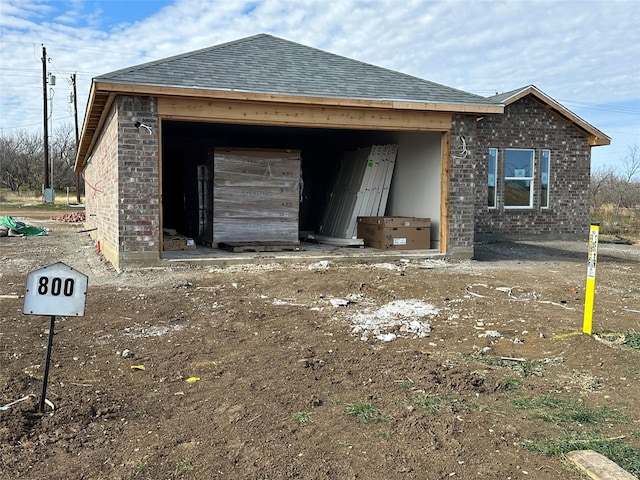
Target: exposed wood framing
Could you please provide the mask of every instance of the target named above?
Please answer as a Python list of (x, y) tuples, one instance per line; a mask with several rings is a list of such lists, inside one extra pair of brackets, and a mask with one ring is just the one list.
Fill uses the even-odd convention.
[(84, 167), (86, 161), (99, 137), (97, 133), (101, 131), (106, 120), (116, 95), (103, 93), (97, 94), (92, 90), (89, 102), (95, 109), (101, 112), (101, 116), (91, 115), (89, 111), (86, 112), (83, 124), (82, 134), (82, 138), (88, 140), (80, 143), (77, 154), (77, 158), (83, 160), (80, 162), (76, 161), (75, 172), (80, 172)]
[(359, 107), (341, 107), (307, 104), (303, 105), (283, 104), (230, 100), (209, 100), (185, 98), (158, 98), (158, 114), (162, 119), (204, 121), (224, 123), (245, 124), (281, 125), (302, 127), (393, 130), (400, 131), (442, 131), (451, 129), (451, 114), (436, 112), (397, 110)]
[(162, 122), (158, 122), (157, 129), (158, 127), (158, 188), (159, 222), (158, 221), (159, 235), (158, 254), (159, 258), (163, 258), (164, 226), (163, 221), (164, 217), (163, 204), (163, 191), (164, 187), (163, 174), (164, 176), (163, 167), (163, 152), (164, 150), (162, 142), (163, 137), (162, 126)]
[(149, 85), (125, 84), (100, 82), (95, 85), (98, 90), (106, 92), (116, 92), (120, 94), (164, 97), (189, 98), (200, 100), (230, 100), (287, 103), (302, 105), (348, 106), (390, 109), (400, 109), (444, 112), (485, 114), (494, 113), (503, 113), (504, 107), (490, 103), (477, 105), (424, 102), (383, 99), (378, 100), (336, 97), (321, 97), (247, 92), (234, 90), (219, 90)]
[[(289, 95), (239, 91), (105, 82), (93, 80), (79, 147), (76, 159), (75, 172), (82, 171), (96, 141), (95, 137), (114, 98), (119, 95), (155, 96), (161, 102), (173, 103), (174, 107), (165, 113), (172, 118), (185, 120), (203, 118), (202, 114), (191, 117), (181, 111), (180, 100), (187, 100), (186, 103), (208, 105), (227, 101), (236, 117), (226, 122), (247, 123), (261, 119), (259, 111), (253, 113), (254, 117), (250, 120), (238, 109), (237, 104), (272, 105), (267, 109), (281, 114), (278, 118), (271, 118), (273, 125), (287, 125), (371, 129), (382, 129), (436, 131), (447, 130), (451, 113), (484, 114), (503, 114), (504, 106), (494, 104), (468, 104), (420, 102), (392, 99), (367, 99)], [(300, 120), (301, 109), (306, 117)], [(353, 124), (362, 120), (366, 122), (361, 125)], [(319, 124), (315, 122), (316, 118), (325, 122)]]
[(441, 138), (441, 172), (440, 174), (441, 180), (440, 219), (440, 253), (444, 254), (448, 253), (449, 241), (449, 209), (450, 203), (449, 199), (450, 191), (450, 162), (451, 134), (450, 130), (442, 133)]

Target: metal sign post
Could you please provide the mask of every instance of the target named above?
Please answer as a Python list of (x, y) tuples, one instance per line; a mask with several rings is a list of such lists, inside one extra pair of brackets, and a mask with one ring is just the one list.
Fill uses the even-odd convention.
[(39, 412), (44, 413), (49, 369), (52, 349), (56, 315), (73, 316), (83, 316), (85, 308), (88, 280), (87, 276), (75, 270), (62, 262), (58, 262), (28, 273), (23, 308), (23, 314), (36, 315), (50, 315), (50, 325), (42, 392), (39, 407)]
[(591, 335), (592, 333), (592, 323), (595, 289), (595, 283), (597, 259), (597, 253), (599, 229), (599, 223), (593, 223), (590, 228), (589, 241), (589, 251), (587, 273), (585, 293), (585, 300), (583, 324), (583, 333)]
[(44, 414), (45, 406), (46, 392), (47, 388), (48, 378), (53, 341), (55, 324), (55, 315), (52, 315), (50, 319), (50, 323), (48, 343), (46, 357), (45, 368), (43, 378), (43, 383), (41, 396), (39, 404), (39, 412)]

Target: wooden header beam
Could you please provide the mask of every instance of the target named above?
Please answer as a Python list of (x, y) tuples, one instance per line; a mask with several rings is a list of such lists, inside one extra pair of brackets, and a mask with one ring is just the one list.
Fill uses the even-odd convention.
[(223, 100), (210, 100), (187, 98), (172, 98), (160, 97), (158, 101), (158, 116), (164, 119), (194, 121), (205, 121), (222, 123), (290, 126), (328, 128), (387, 130), (406, 131), (447, 131), (451, 129), (451, 114), (435, 112), (382, 109), (378, 108), (324, 106), (311, 104), (303, 105), (266, 103), (251, 101)]
[(263, 102), (288, 103), (300, 105), (319, 105), (345, 107), (360, 107), (390, 109), (400, 109), (458, 113), (487, 114), (504, 112), (504, 106), (489, 103), (475, 105), (467, 104), (424, 102), (395, 99), (364, 99), (340, 97), (323, 97), (249, 92), (233, 90), (222, 90), (134, 84), (127, 84), (100, 82), (95, 84), (96, 89), (100, 91), (134, 95), (183, 98), (190, 98), (202, 100), (234, 100)]

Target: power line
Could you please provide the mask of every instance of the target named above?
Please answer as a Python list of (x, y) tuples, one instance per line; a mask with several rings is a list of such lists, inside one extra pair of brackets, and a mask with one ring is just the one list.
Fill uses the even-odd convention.
[(615, 113), (620, 113), (634, 115), (640, 115), (640, 108), (619, 106), (615, 106), (611, 104), (598, 104), (579, 102), (571, 100), (560, 100), (560, 102), (566, 105), (573, 105), (577, 107)]
[[(565, 100), (555, 99), (564, 106), (570, 106), (615, 113), (620, 113), (634, 115), (640, 115), (640, 107), (616, 105), (609, 103), (592, 103), (566, 99)], [(473, 90), (473, 93), (483, 96), (487, 93), (495, 94), (497, 90)]]
[(607, 133), (612, 134), (622, 135), (639, 136), (640, 134), (640, 127), (639, 130), (635, 132), (624, 132), (608, 131), (607, 129)]
[[(122, 55), (131, 55), (131, 51), (123, 51), (107, 50), (102, 48), (72, 47), (65, 45), (52, 43), (54, 44), (47, 44), (50, 46), (54, 46), (71, 51), (78, 51), (97, 52), (103, 55), (107, 53)], [(0, 44), (15, 45), (37, 45), (32, 42), (16, 42), (0, 40)], [(139, 57), (146, 58), (157, 61), (158, 57), (144, 54), (140, 54)]]
[[(107, 52), (107, 50), (103, 50), (98, 48), (86, 48), (72, 47), (62, 44), (58, 44), (52, 43), (48, 45), (51, 45), (68, 50), (76, 50), (97, 51), (101, 51)], [(36, 43), (32, 42), (20, 42), (0, 40), (0, 44), (13, 45), (32, 46), (36, 46)], [(117, 53), (124, 54), (130, 52), (119, 52), (113, 51), (110, 53)]]
[[(4, 126), (0, 127), (0, 130), (11, 130), (30, 127), (40, 125), (43, 123), (41, 122), (35, 122), (33, 123), (28, 124), (13, 126)], [(57, 117), (53, 118), (54, 123), (55, 122), (67, 119), (73, 116), (72, 114), (71, 114), (60, 117)]]

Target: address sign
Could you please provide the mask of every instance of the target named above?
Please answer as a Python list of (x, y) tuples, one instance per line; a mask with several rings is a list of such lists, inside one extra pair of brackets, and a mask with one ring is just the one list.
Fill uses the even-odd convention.
[(87, 276), (75, 270), (62, 262), (58, 262), (28, 273), (23, 308), (23, 314), (42, 315), (83, 316), (85, 308), (88, 280)]

